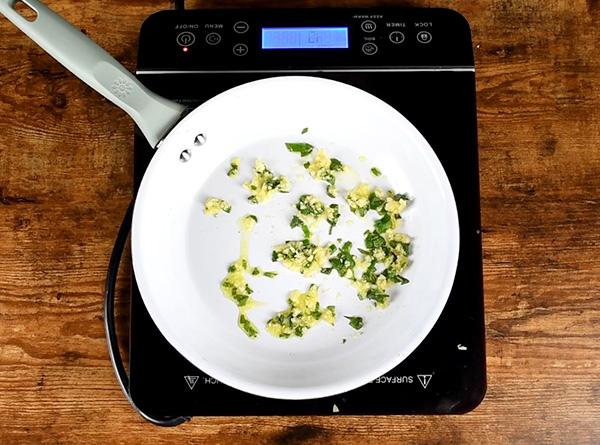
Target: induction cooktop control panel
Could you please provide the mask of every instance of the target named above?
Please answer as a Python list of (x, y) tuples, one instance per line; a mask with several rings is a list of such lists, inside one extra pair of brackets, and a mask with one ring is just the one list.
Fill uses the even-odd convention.
[(148, 18), (143, 25), (142, 35), (153, 37), (140, 42), (139, 65), (152, 70), (211, 71), (238, 69), (243, 70), (273, 69), (286, 70), (321, 70), (345, 68), (436, 67), (473, 67), (473, 58), (469, 25), (463, 17), (454, 11), (443, 9), (396, 9), (390, 10), (360, 9), (338, 9), (275, 10), (236, 10), (234, 15), (228, 10), (188, 11), (182, 21), (182, 15), (174, 11), (163, 11)]

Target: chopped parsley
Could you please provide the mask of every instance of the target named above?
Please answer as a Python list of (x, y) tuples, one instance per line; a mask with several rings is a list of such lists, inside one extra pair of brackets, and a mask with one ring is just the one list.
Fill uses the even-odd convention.
[[(301, 157), (304, 157), (308, 155), (312, 152), (314, 148), (311, 144), (307, 143), (285, 143), (286, 147), (287, 147), (288, 151), (300, 154)], [(304, 130), (303, 133), (305, 133)]]
[(290, 227), (293, 228), (299, 227), (302, 229), (305, 241), (306, 240), (310, 240), (311, 236), (311, 233), (308, 227), (304, 222), (303, 220), (298, 217), (299, 216), (294, 215), (290, 223)]
[(382, 173), (381, 172), (378, 168), (374, 167), (370, 170), (373, 176), (377, 177), (381, 176)]
[(375, 220), (374, 226), (375, 230), (379, 233), (384, 233), (389, 230), (393, 228), (393, 222), (392, 217), (387, 212), (382, 218), (376, 221)]
[(330, 169), (331, 170), (336, 172), (340, 172), (344, 170), (344, 168), (343, 164), (339, 160), (335, 158), (331, 158)]
[(354, 274), (354, 268), (356, 265), (356, 258), (351, 252), (352, 242), (346, 241), (338, 251), (337, 256), (332, 256), (329, 260), (332, 268), (337, 271), (340, 277), (353, 278)]
[(326, 219), (329, 225), (330, 225), (329, 230), (329, 234), (331, 235), (333, 228), (338, 222), (339, 218), (340, 218), (339, 205), (334, 203), (335, 204), (330, 204), (326, 211), (327, 219)]
[(238, 323), (241, 329), (245, 332), (247, 336), (251, 338), (255, 338), (258, 336), (259, 332), (256, 326), (249, 320), (245, 314), (241, 313), (238, 320)]
[(364, 325), (364, 322), (362, 317), (356, 316), (345, 316), (345, 318), (349, 320), (349, 325), (356, 330), (360, 330)]
[(303, 134), (307, 133), (309, 129), (307, 128), (309, 127), (305, 127), (301, 132), (301, 134)]

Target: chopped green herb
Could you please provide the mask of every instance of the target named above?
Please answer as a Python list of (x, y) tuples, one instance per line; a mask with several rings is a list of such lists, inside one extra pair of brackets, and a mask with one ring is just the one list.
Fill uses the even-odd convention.
[(301, 133), (302, 134), (303, 134), (307, 133), (309, 129), (307, 128), (309, 127), (304, 127)]
[(342, 163), (342, 162), (335, 158), (331, 158), (330, 169), (330, 170), (338, 172), (343, 171), (344, 167)]
[(302, 230), (304, 235), (304, 239), (309, 241), (311, 237), (311, 233), (308, 227), (298, 216), (294, 215), (291, 220), (290, 225), (291, 228), (300, 227)]
[(356, 330), (360, 330), (364, 325), (364, 322), (362, 317), (356, 316), (345, 316), (345, 318), (349, 320), (349, 325)]
[(369, 196), (369, 208), (372, 210), (381, 211), (381, 210), (385, 203), (385, 200), (381, 197), (377, 196), (376, 192), (371, 192)]
[(367, 249), (373, 249), (381, 247), (385, 245), (385, 240), (380, 234), (375, 231), (365, 231), (365, 238), (364, 242)]
[(240, 314), (239, 318), (238, 323), (241, 329), (245, 332), (247, 336), (251, 338), (255, 338), (257, 337), (259, 332), (255, 325), (243, 314)]
[(372, 261), (367, 268), (363, 273), (361, 279), (362, 280), (374, 285), (375, 284), (377, 279), (376, 268), (376, 261)]
[(380, 306), (385, 306), (388, 304), (390, 297), (386, 294), (380, 291), (376, 288), (371, 288), (367, 293), (366, 298), (370, 300), (374, 301)]
[(381, 176), (381, 172), (378, 168), (374, 167), (370, 170), (373, 176), (377, 177)]
[(269, 271), (265, 272), (263, 274), (265, 277), (272, 278), (276, 277), (278, 275), (277, 272)]
[(393, 271), (388, 268), (382, 273), (386, 278), (388, 280), (394, 283), (398, 283), (402, 285), (410, 283), (409, 282), (409, 280)]
[(334, 226), (338, 223), (339, 217), (340, 219), (339, 205), (334, 203), (335, 204), (330, 204), (327, 210), (327, 221), (330, 226), (329, 229), (329, 234), (331, 234)]
[(308, 155), (312, 152), (314, 147), (310, 144), (306, 143), (285, 143), (285, 144), (287, 148), (290, 152), (300, 153), (301, 157), (304, 157)]
[(352, 242), (348, 241), (343, 244), (343, 245), (336, 256), (330, 258), (330, 263), (333, 268), (337, 271), (340, 277), (344, 277), (349, 278), (354, 274), (354, 268), (356, 264), (356, 258), (351, 252)]
[(374, 226), (375, 230), (379, 233), (384, 233), (388, 230), (393, 228), (393, 221), (389, 214), (387, 212), (382, 218), (376, 221), (375, 220)]

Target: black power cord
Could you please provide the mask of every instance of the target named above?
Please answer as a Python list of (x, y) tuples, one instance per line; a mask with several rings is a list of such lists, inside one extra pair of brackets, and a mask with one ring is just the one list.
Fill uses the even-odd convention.
[(110, 359), (114, 369), (120, 386), (127, 399), (136, 412), (146, 420), (156, 425), (165, 427), (176, 426), (188, 421), (191, 417), (183, 416), (160, 419), (155, 418), (145, 413), (138, 408), (133, 401), (129, 392), (129, 378), (126, 372), (121, 354), (118, 345), (115, 323), (114, 307), (115, 297), (115, 287), (121, 259), (131, 228), (134, 201), (132, 200), (127, 210), (118, 232), (117, 237), (111, 255), (108, 268), (105, 285), (104, 300), (104, 323)]
[[(115, 297), (115, 289), (117, 277), (122, 256), (131, 228), (134, 200), (132, 200), (128, 207), (118, 232), (113, 248), (110, 259), (106, 278), (104, 296), (104, 324), (110, 359), (120, 386), (125, 396), (135, 411), (146, 420), (158, 426), (169, 427), (180, 425), (192, 418), (187, 416), (182, 416), (160, 419), (155, 418), (147, 414), (136, 406), (129, 392), (129, 380), (118, 345), (116, 330), (114, 309)], [(173, 0), (175, 10), (185, 10), (185, 5), (184, 0)]]

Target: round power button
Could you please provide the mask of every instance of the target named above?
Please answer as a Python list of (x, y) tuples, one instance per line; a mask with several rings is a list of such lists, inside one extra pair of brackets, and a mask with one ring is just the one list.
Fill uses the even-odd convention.
[(179, 34), (178, 33), (176, 40), (179, 45), (185, 47), (193, 45), (195, 41), (195, 35), (190, 32), (186, 31)]

